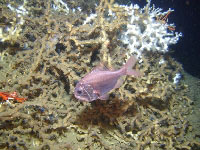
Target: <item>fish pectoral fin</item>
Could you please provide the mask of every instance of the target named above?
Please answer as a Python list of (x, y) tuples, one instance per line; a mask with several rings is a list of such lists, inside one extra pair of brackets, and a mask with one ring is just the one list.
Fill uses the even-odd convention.
[(105, 94), (101, 96), (98, 98), (101, 100), (108, 100), (109, 99), (109, 95), (107, 94)]

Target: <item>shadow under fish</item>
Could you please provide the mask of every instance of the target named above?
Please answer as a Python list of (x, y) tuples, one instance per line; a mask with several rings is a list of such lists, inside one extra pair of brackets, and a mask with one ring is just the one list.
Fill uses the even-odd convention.
[(81, 101), (85, 101), (90, 102), (98, 99), (103, 100), (107, 100), (109, 96), (108, 93), (109, 92), (114, 89), (119, 88), (122, 84), (123, 83), (121, 79), (120, 81), (120, 77), (127, 75), (130, 75), (136, 77), (142, 76), (140, 72), (133, 69), (132, 68), (136, 63), (136, 58), (133, 56), (131, 56), (128, 60), (126, 64), (120, 69), (115, 71), (110, 70), (104, 66), (99, 66), (95, 68), (88, 74), (82, 79), (78, 82), (75, 88), (74, 93), (75, 97), (79, 100)]

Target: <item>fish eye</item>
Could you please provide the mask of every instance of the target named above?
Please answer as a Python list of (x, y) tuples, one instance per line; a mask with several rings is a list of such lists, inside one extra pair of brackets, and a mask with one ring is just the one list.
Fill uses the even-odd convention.
[(83, 93), (82, 92), (81, 90), (77, 90), (77, 92), (79, 95)]

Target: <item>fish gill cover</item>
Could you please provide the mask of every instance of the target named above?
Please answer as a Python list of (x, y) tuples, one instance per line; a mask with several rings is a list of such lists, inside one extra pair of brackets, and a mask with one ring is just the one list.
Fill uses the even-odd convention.
[[(177, 43), (182, 34), (177, 32), (174, 24), (168, 24), (167, 17), (174, 10), (163, 11), (148, 2), (145, 7), (141, 8), (136, 4), (127, 6), (118, 4), (111, 0), (91, 1), (81, 0), (73, 1), (65, 0), (44, 1), (20, 0), (15, 2), (3, 0), (1, 4), (0, 29), (0, 92), (18, 92), (20, 97), (26, 98), (25, 102), (21, 103), (1, 98), (0, 111), (0, 149), (39, 149), (43, 150), (50, 149), (54, 150), (63, 148), (75, 150), (80, 149), (173, 149), (190, 149), (199, 147), (200, 143), (196, 140), (191, 123), (186, 118), (192, 112), (191, 100), (186, 96), (187, 86), (181, 80), (182, 66), (175, 61), (168, 55), (169, 45)], [(110, 92), (109, 101), (97, 101), (90, 103), (79, 102), (73, 95), (74, 87), (79, 80), (94, 67), (102, 62), (113, 68), (119, 69), (131, 55), (137, 56), (138, 62), (136, 68), (145, 74), (140, 78), (126, 77), (122, 86)]]

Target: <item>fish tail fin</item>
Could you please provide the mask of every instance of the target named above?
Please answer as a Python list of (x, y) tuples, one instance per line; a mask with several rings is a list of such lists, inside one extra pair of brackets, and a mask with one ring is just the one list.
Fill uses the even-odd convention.
[(131, 56), (123, 67), (122, 69), (124, 73), (125, 70), (125, 75), (132, 75), (136, 77), (142, 76), (141, 75), (141, 73), (140, 72), (133, 69), (131, 68), (134, 66), (135, 66), (137, 60), (136, 59), (134, 56)]

